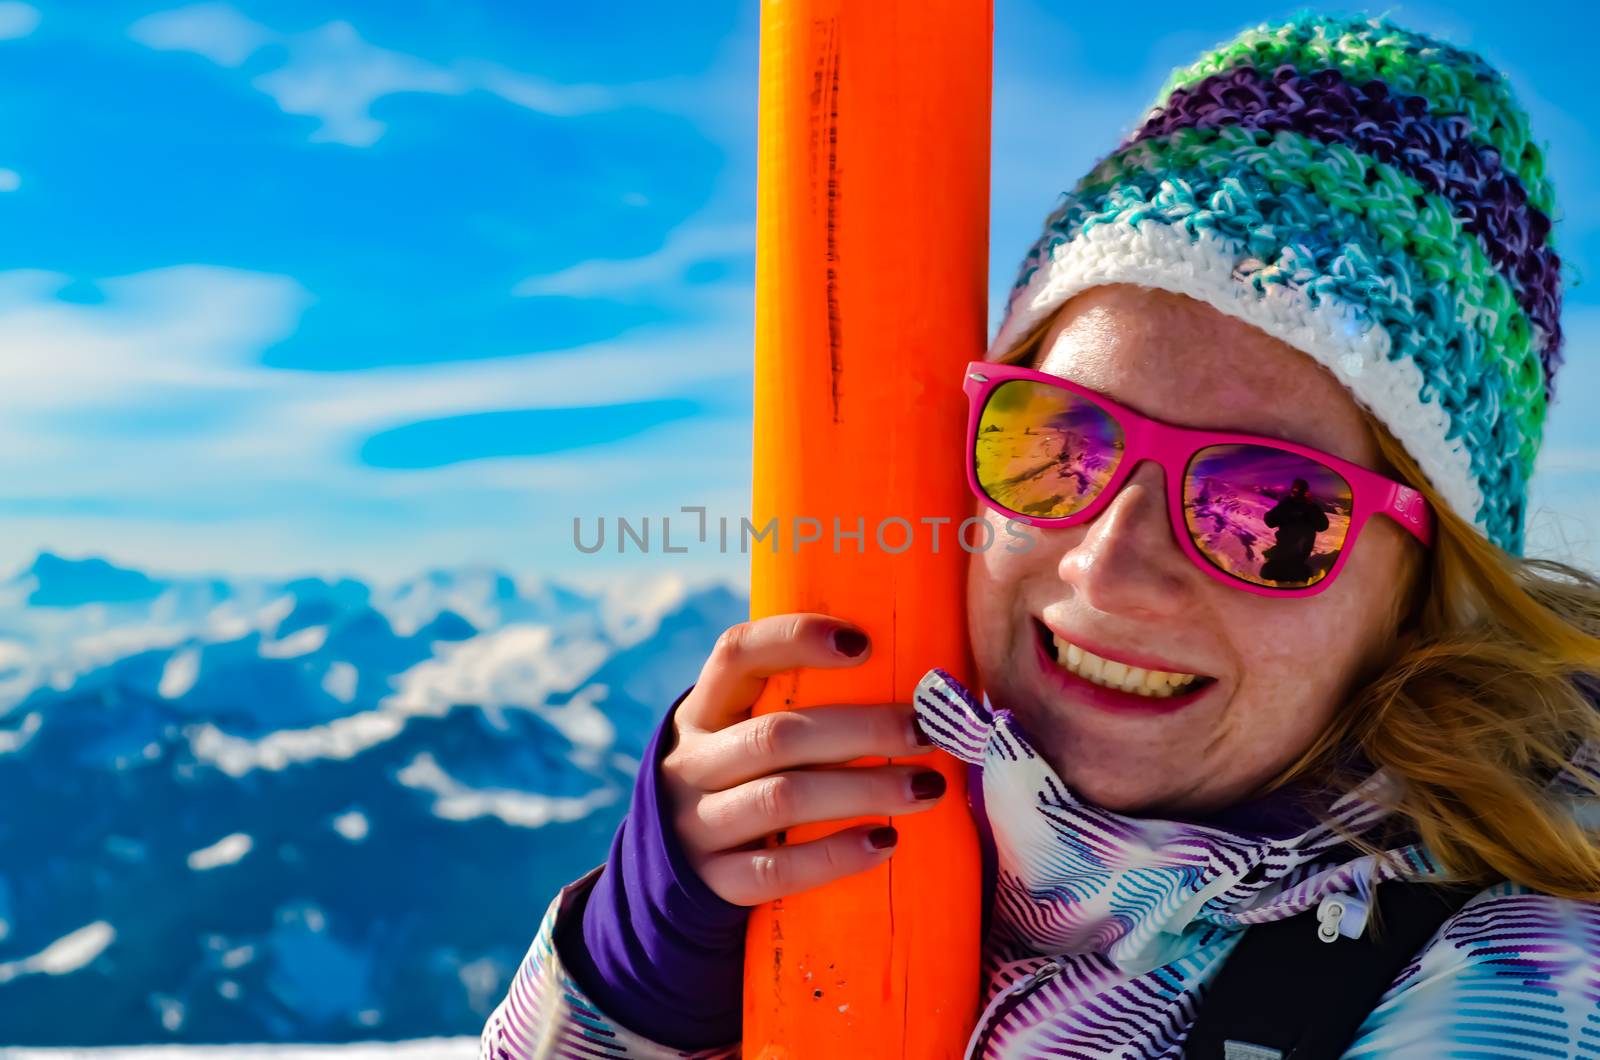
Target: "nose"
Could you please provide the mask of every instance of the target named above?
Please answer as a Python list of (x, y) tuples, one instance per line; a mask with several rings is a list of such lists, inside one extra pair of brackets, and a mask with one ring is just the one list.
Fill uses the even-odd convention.
[(1134, 618), (1170, 616), (1191, 604), (1196, 572), (1176, 541), (1167, 512), (1163, 470), (1153, 462), (1146, 462), (1133, 473), (1109, 503), (1086, 527), (1082, 540), (1062, 555), (1058, 570), (1060, 578), (1074, 587), (1089, 605), (1104, 613)]

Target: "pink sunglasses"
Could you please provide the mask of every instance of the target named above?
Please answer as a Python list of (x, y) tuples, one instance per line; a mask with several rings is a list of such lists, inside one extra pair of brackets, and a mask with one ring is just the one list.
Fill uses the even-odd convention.
[(1433, 543), (1433, 515), (1424, 497), (1413, 488), (1325, 452), (1270, 437), (1177, 427), (1149, 418), (1058, 376), (1016, 366), (974, 361), (967, 365), (963, 389), (970, 399), (967, 474), (970, 488), (990, 509), (1041, 529), (1073, 526), (1092, 520), (1112, 499), (1140, 463), (1150, 459), (1165, 469), (1169, 515), (1177, 540), (1195, 564), (1218, 580), (1260, 595), (1304, 597), (1322, 592), (1340, 572), (1361, 530), (1375, 513), (1388, 516), (1428, 547)]

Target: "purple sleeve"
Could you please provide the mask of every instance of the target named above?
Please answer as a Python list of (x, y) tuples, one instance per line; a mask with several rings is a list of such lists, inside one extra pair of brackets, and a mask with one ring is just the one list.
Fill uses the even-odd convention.
[[(607, 862), (583, 904), (556, 939), (561, 959), (574, 980), (608, 1017), (637, 1034), (677, 1049), (709, 1048), (737, 1041), (741, 1031), (744, 948), (748, 908), (728, 903), (711, 891), (690, 867), (669, 820), (670, 810), (659, 788), (659, 762), (672, 747), (673, 717), (687, 690), (667, 712), (643, 757), (627, 814), (614, 837)], [(572, 929), (581, 916), (581, 933)]]

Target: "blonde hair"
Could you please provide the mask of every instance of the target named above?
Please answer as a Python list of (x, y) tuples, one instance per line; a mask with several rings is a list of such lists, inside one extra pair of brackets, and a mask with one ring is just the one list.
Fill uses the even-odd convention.
[[(1349, 766), (1352, 751), (1400, 782), (1393, 807), (1442, 867), (1461, 882), (1485, 886), (1504, 878), (1558, 897), (1600, 901), (1600, 837), (1586, 830), (1552, 780), (1562, 777), (1568, 790), (1600, 795), (1600, 703), (1591, 702), (1576, 680), (1600, 675), (1600, 581), (1582, 569), (1556, 560), (1514, 557), (1492, 543), (1442, 500), (1401, 444), (1376, 419), (1363, 411), (1391, 475), (1420, 489), (1436, 513), (1435, 545), (1425, 556), (1411, 548), (1392, 614), (1393, 639), (1325, 732), (1269, 786), (1275, 788), (1292, 780), (1316, 782), (1343, 791), (1363, 777)], [(1030, 364), (1056, 315), (1050, 313), (999, 360)]]

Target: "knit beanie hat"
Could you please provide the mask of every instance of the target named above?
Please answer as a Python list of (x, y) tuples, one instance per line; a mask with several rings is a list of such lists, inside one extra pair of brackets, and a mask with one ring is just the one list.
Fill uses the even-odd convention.
[(1260, 328), (1322, 363), (1403, 444), (1447, 503), (1508, 552), (1522, 553), (1527, 492), (1561, 349), (1559, 260), (1550, 238), (1553, 203), (1541, 152), (1505, 78), (1478, 56), (1379, 19), (1333, 18), (1308, 14), (1247, 32), (1173, 75), (1143, 125), (1068, 192), (1024, 261), (989, 356), (1002, 356), (1069, 297), (1095, 285), (1127, 283), (1188, 295)]

